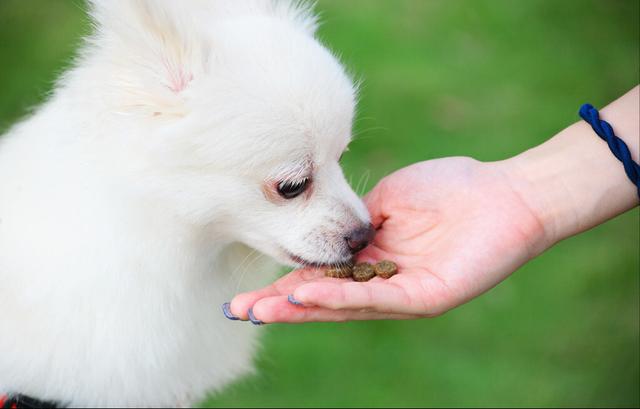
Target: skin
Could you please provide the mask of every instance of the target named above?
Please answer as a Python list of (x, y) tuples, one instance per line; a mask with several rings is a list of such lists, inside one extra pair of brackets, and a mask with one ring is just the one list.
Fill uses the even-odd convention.
[[(543, 144), (504, 161), (486, 163), (467, 158), (446, 158), (421, 162), (399, 170), (381, 180), (364, 199), (377, 229), (375, 240), (357, 256), (359, 261), (393, 260), (399, 265), (399, 273), (386, 281), (377, 277), (366, 283), (324, 277), (322, 269), (296, 269), (265, 288), (237, 295), (231, 302), (231, 313), (246, 320), (250, 307), (256, 319), (266, 323), (299, 323), (303, 322), (390, 319), (410, 319), (437, 316), (488, 291), (524, 264), (561, 240), (589, 229), (638, 205), (637, 191), (624, 172), (622, 165), (585, 121), (580, 121), (570, 126)], [(634, 161), (638, 162), (640, 146), (639, 112), (640, 88), (636, 87), (600, 111), (600, 117), (613, 125), (616, 135), (627, 143)], [(301, 306), (291, 303), (287, 296), (292, 296)]]

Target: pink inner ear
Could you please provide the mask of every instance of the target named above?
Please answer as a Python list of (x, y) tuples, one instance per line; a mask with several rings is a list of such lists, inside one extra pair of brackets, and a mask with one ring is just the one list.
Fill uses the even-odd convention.
[(168, 88), (172, 90), (174, 93), (178, 93), (185, 89), (189, 83), (193, 80), (193, 76), (191, 72), (187, 72), (180, 66), (176, 66), (178, 65), (173, 63), (168, 59), (163, 57), (163, 64), (167, 74), (168, 78)]
[(181, 69), (176, 70), (178, 71), (169, 70), (170, 82), (169, 87), (173, 92), (178, 93), (185, 89), (189, 83), (193, 80), (193, 74), (185, 72)]

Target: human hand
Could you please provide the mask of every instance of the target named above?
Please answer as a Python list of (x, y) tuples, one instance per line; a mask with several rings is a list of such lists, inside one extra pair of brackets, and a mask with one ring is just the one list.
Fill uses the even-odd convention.
[(482, 163), (468, 158), (445, 158), (415, 164), (387, 176), (364, 198), (378, 232), (372, 244), (358, 254), (358, 261), (392, 260), (399, 265), (399, 273), (387, 280), (376, 277), (367, 282), (355, 282), (348, 279), (326, 278), (320, 269), (297, 269), (263, 289), (237, 295), (231, 302), (230, 312), (242, 319), (248, 319), (251, 308), (253, 321), (264, 323), (385, 319), (402, 319), (437, 316), (491, 289), (520, 266), (551, 244), (538, 217), (513, 188), (507, 162)]

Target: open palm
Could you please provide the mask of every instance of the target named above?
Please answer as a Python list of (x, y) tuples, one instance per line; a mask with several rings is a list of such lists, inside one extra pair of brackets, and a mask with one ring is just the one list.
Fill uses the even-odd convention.
[(231, 302), (231, 313), (246, 320), (250, 308), (254, 319), (268, 323), (279, 322), (335, 321), (371, 319), (397, 319), (426, 317), (438, 315), (475, 297), (490, 289), (546, 247), (544, 228), (522, 199), (515, 193), (509, 181), (509, 171), (502, 162), (484, 163), (466, 158), (446, 158), (414, 164), (386, 177), (364, 198), (377, 230), (374, 242), (358, 255), (358, 260), (368, 261), (393, 260), (399, 265), (399, 273), (388, 280), (376, 278), (364, 283), (324, 277), (323, 271), (316, 269), (296, 269), (264, 289), (237, 295)]

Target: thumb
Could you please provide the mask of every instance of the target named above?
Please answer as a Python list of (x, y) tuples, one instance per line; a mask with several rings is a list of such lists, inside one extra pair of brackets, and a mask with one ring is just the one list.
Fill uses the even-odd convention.
[(385, 206), (384, 199), (385, 195), (383, 193), (385, 187), (384, 180), (383, 178), (363, 199), (363, 200), (370, 214), (371, 222), (375, 229), (379, 229), (388, 216), (383, 210)]

